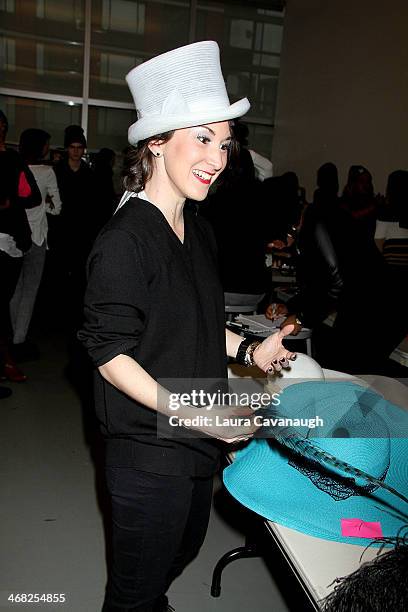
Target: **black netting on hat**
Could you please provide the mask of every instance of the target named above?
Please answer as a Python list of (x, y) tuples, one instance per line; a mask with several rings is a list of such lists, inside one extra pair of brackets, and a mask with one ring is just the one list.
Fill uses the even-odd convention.
[[(353, 478), (330, 473), (326, 467), (307, 458), (298, 456), (294, 459), (289, 460), (287, 464), (296, 469), (309, 479), (320, 490), (328, 494), (336, 501), (344, 500), (354, 495), (360, 496), (372, 493), (377, 487), (376, 485), (369, 483), (362, 485), (356, 484)], [(382, 473), (377, 479), (384, 482), (389, 468), (389, 462)]]

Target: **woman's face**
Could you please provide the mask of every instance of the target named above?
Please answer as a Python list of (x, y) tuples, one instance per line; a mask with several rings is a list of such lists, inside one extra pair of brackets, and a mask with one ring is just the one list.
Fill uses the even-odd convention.
[(201, 201), (206, 198), (210, 185), (214, 183), (226, 166), (228, 159), (228, 152), (231, 140), (231, 135), (228, 121), (224, 121), (190, 128), (178, 129), (169, 141), (161, 145), (158, 149), (163, 157), (164, 170), (169, 185), (176, 196)]

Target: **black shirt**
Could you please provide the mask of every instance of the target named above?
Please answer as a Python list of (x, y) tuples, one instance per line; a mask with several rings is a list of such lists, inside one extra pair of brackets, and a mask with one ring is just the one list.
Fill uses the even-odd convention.
[[(198, 218), (190, 211), (184, 210), (185, 243), (178, 239), (159, 208), (140, 198), (131, 198), (104, 228), (95, 243), (88, 262), (88, 286), (85, 298), (85, 323), (79, 335), (96, 366), (103, 365), (119, 354), (131, 355), (154, 379), (174, 379), (172, 391), (186, 390), (186, 379), (226, 379), (226, 358), (223, 292), (218, 279), (214, 238), (206, 221)], [(96, 409), (107, 444), (107, 465), (130, 466), (162, 474), (208, 475), (214, 472), (218, 463), (219, 443), (208, 437), (193, 436), (183, 439), (157, 438), (157, 421), (167, 424), (167, 418), (131, 399), (107, 382), (96, 372)]]
[(60, 241), (59, 248), (63, 248), (69, 256), (71, 266), (75, 268), (75, 263), (84, 268), (95, 239), (103, 225), (99, 219), (99, 202), (94, 174), (90, 167), (82, 159), (79, 168), (75, 171), (71, 169), (68, 160), (62, 160), (55, 166), (55, 170), (62, 203), (61, 215), (50, 219), (51, 234), (58, 234), (51, 238), (51, 243)]

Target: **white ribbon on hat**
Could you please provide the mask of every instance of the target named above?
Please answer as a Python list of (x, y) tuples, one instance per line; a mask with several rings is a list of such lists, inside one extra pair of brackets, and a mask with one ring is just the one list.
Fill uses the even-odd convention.
[(192, 112), (184, 96), (178, 89), (174, 89), (167, 95), (162, 104), (161, 108), (159, 112), (143, 112), (137, 108), (137, 120), (141, 119), (145, 117), (168, 116), (184, 114), (188, 114)]
[(161, 115), (180, 115), (184, 113), (191, 113), (191, 110), (185, 98), (179, 89), (173, 89), (165, 99), (162, 105)]
[(182, 93), (176, 88), (169, 93), (163, 102), (160, 114), (164, 116), (169, 115), (181, 115), (184, 113), (190, 114), (191, 110), (189, 106)]

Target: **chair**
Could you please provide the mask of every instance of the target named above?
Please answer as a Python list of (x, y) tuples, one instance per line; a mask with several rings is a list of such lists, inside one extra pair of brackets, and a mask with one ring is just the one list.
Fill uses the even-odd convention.
[(261, 294), (245, 294), (226, 292), (224, 292), (226, 320), (232, 320), (236, 314), (255, 314), (258, 306), (261, 301), (265, 296), (265, 293)]

